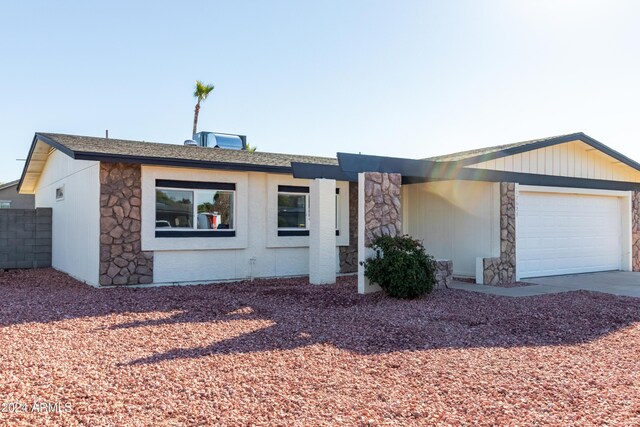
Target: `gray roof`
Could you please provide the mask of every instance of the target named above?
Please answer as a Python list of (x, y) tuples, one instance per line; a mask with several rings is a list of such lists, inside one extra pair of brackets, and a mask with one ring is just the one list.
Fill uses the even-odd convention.
[(16, 180), (1, 184), (0, 185), (0, 190), (2, 190), (13, 186), (17, 186), (19, 182), (19, 180)]
[(37, 133), (36, 138), (41, 136), (41, 139), (75, 158), (85, 158), (89, 156), (111, 158), (150, 159), (172, 161), (188, 161), (217, 164), (260, 166), (282, 168), (291, 168), (291, 162), (337, 165), (337, 159), (324, 157), (290, 154), (271, 153), (258, 151), (253, 153), (245, 150), (237, 150), (218, 148), (209, 148), (163, 143), (126, 140), (108, 138), (48, 133)]
[(458, 161), (496, 153), (510, 149), (543, 143), (547, 141), (578, 135), (580, 134), (567, 134), (531, 140), (513, 143), (470, 150), (449, 154), (431, 157), (425, 159), (423, 160), (440, 161)]

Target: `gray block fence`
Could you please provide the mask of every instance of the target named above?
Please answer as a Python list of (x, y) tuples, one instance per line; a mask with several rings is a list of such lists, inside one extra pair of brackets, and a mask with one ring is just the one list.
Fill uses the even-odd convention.
[(38, 208), (36, 209), (0, 209), (0, 269), (29, 268), (51, 267), (52, 241), (52, 208)]

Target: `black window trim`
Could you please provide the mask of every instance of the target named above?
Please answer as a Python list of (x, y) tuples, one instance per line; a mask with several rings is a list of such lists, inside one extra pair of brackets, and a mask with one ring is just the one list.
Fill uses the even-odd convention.
[(155, 229), (155, 238), (169, 238), (186, 237), (190, 238), (207, 237), (236, 237), (236, 230), (196, 230), (192, 229), (184, 230), (169, 230)]
[[(236, 187), (235, 183), (206, 182), (196, 181), (161, 180), (156, 178), (156, 185), (154, 193), (154, 198), (157, 190), (193, 190), (193, 204), (195, 209), (196, 197), (195, 190), (211, 190), (228, 191), (233, 193), (233, 202), (234, 228), (237, 209), (236, 204)], [(236, 229), (205, 230), (192, 228), (168, 229), (164, 228), (154, 228), (156, 238), (178, 238), (225, 237), (236, 237)]]
[(236, 183), (220, 182), (192, 181), (172, 180), (156, 179), (156, 188), (160, 187), (165, 188), (172, 188), (206, 190), (219, 190), (236, 191)]

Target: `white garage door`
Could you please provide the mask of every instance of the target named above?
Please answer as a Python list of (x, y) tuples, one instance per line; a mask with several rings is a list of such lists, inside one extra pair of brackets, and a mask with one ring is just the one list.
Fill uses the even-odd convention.
[(550, 193), (520, 192), (518, 201), (517, 236), (517, 267), (520, 278), (613, 270), (619, 270), (621, 266), (621, 223), (620, 198), (612, 197)]

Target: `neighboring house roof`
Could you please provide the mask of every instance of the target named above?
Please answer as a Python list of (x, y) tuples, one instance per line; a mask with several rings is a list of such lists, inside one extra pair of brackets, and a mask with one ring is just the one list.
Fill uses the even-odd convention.
[(19, 189), (29, 180), (28, 190), (32, 192), (51, 148), (56, 149), (77, 160), (84, 160), (137, 163), (141, 164), (234, 170), (271, 172), (276, 173), (291, 173), (291, 162), (317, 164), (337, 167), (338, 163), (336, 158), (262, 152), (251, 152), (244, 150), (235, 150), (219, 148), (209, 148), (162, 143), (49, 133), (36, 133), (31, 148), (20, 183)]
[(0, 184), (0, 190), (5, 190), (3, 189), (9, 188), (13, 186), (17, 186), (19, 182), (19, 180), (16, 180), (2, 184)]

